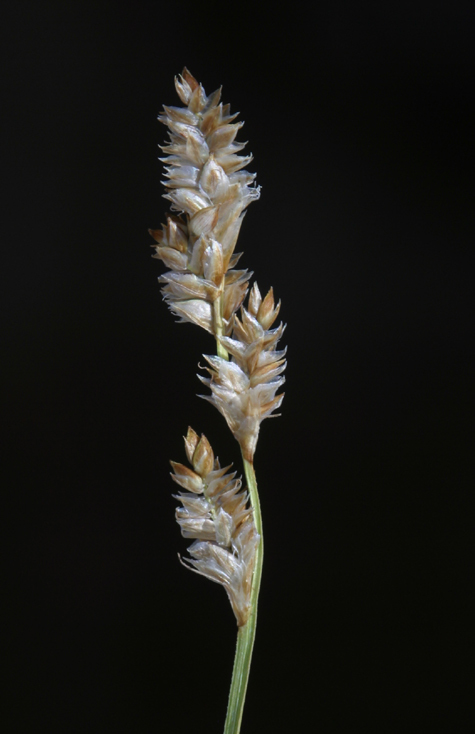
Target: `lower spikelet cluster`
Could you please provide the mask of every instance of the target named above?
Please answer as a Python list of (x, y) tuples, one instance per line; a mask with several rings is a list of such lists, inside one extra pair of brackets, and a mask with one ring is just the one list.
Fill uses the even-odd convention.
[(241, 480), (236, 477), (236, 472), (227, 473), (230, 467), (221, 468), (205, 435), (200, 438), (193, 429), (189, 428), (185, 441), (186, 454), (193, 468), (171, 461), (173, 472), (172, 477), (179, 486), (187, 491), (177, 495), (183, 506), (175, 512), (183, 537), (196, 539), (188, 550), (191, 556), (184, 565), (202, 575), (224, 586), (229, 598), (239, 627), (246, 623), (249, 615), (252, 577), (255, 563), (256, 550), (260, 539), (255, 527), (252, 510), (248, 505), (248, 493), (241, 489)]
[(257, 442), (261, 422), (280, 406), (284, 395), (276, 395), (277, 390), (284, 384), (285, 378), (281, 376), (286, 366), (285, 357), (286, 349), (278, 351), (275, 348), (285, 328), (282, 323), (276, 329), (270, 329), (280, 311), (280, 303), (275, 306), (272, 288), (263, 300), (256, 282), (254, 283), (249, 296), (248, 308), (241, 308), (241, 319), (235, 317), (232, 338), (223, 336), (219, 340), (231, 357), (230, 361), (218, 356), (204, 356), (210, 366), (206, 368), (211, 377), (206, 378), (199, 375), (200, 380), (211, 389), (211, 396), (201, 396), (216, 406), (225, 418), (231, 431), (240, 445), (245, 459), (252, 462)]

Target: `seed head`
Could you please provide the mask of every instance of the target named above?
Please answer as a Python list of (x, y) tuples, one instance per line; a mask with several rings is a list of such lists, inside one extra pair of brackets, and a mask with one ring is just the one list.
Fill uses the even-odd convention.
[(246, 459), (252, 461), (256, 446), (261, 422), (272, 414), (280, 405), (284, 394), (276, 395), (277, 391), (285, 383), (281, 373), (285, 370), (285, 350), (276, 351), (275, 347), (284, 330), (283, 323), (275, 329), (269, 329), (277, 316), (280, 304), (275, 307), (272, 288), (263, 301), (256, 283), (254, 284), (249, 297), (248, 309), (242, 308), (241, 319), (235, 318), (232, 337), (221, 337), (220, 341), (231, 357), (230, 361), (217, 356), (204, 356), (209, 365), (206, 369), (210, 376), (208, 378), (198, 375), (200, 380), (210, 388), (212, 395), (202, 396), (214, 405), (224, 416), (231, 431), (240, 444)]
[(164, 152), (166, 197), (171, 203), (171, 210), (177, 213), (171, 216), (161, 230), (149, 230), (157, 243), (154, 257), (159, 258), (170, 271), (158, 279), (163, 284), (162, 294), (170, 309), (183, 322), (192, 322), (215, 334), (212, 305), (220, 297), (223, 301), (224, 334), (232, 334), (234, 315), (244, 300), (250, 275), (245, 271), (239, 271), (236, 277), (229, 277), (236, 262), (233, 254), (245, 210), (251, 201), (259, 198), (260, 190), (252, 185), (256, 175), (243, 170), (253, 157), (237, 155), (246, 145), (235, 141), (243, 122), (233, 122), (236, 116), (230, 114), (229, 105), (220, 104), (221, 89), (207, 96), (202, 86), (186, 68), (175, 80), (176, 90), (185, 108), (165, 106), (159, 120), (169, 128), (169, 141), (161, 148)]
[(224, 586), (229, 598), (239, 627), (247, 622), (249, 612), (251, 585), (257, 547), (260, 539), (256, 530), (246, 491), (241, 489), (241, 480), (236, 478), (236, 472), (227, 473), (230, 467), (221, 468), (205, 435), (200, 437), (189, 427), (185, 442), (185, 449), (193, 470), (179, 463), (171, 462), (173, 470), (172, 477), (179, 486), (188, 491), (179, 493), (176, 497), (183, 505), (175, 511), (183, 536), (195, 540), (188, 550), (192, 558), (183, 561), (186, 567)]

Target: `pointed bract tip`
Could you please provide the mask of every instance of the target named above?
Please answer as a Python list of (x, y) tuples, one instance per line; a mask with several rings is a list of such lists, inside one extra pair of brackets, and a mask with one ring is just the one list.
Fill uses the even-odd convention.
[(188, 427), (187, 435), (184, 438), (185, 445), (185, 449), (189, 462), (192, 463), (193, 455), (199, 440), (198, 434), (190, 427)]
[(161, 243), (163, 239), (163, 231), (158, 229), (156, 230), (149, 228), (148, 233), (154, 238), (156, 242)]
[(210, 444), (206, 437), (202, 434), (194, 452), (192, 463), (194, 470), (203, 477), (213, 470), (214, 463), (214, 454)]
[(187, 68), (186, 66), (185, 66), (182, 71), (181, 75), (186, 82), (188, 83), (191, 88), (192, 92), (193, 91), (199, 86), (198, 82)]

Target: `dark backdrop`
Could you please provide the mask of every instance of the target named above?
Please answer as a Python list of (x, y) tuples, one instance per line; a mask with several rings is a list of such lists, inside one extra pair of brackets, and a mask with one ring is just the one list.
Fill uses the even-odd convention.
[(472, 682), (473, 616), (468, 597), (473, 581), (473, 350), (473, 175), (474, 11), (447, 4), (315, 2), (313, 17), (295, 7), (258, 14), (255, 8), (222, 3), (12, 3), (4, 15), (2, 92), (4, 163), (2, 305), (3, 501), (10, 538), (6, 633), (9, 699), (4, 732), (220, 732), (224, 719), (235, 637), (234, 621), (223, 589), (185, 571), (176, 558), (187, 547), (176, 526), (168, 459), (184, 460), (182, 437), (189, 424), (207, 434), (223, 461), (239, 463), (238, 449), (215, 410), (194, 395), (202, 390), (195, 375), (201, 354), (214, 350), (211, 338), (189, 325), (176, 325), (162, 301), (156, 280), (162, 265), (150, 257), (148, 227), (158, 227), (166, 214), (157, 144), (164, 141), (165, 128), (155, 121), (162, 104), (177, 104), (172, 77), (186, 64), (210, 92), (223, 83), (223, 96), (247, 123), (239, 138), (249, 140), (263, 196), (249, 210), (240, 238), (244, 266), (251, 268), (264, 291), (272, 284), (283, 303), (289, 364), (282, 418), (264, 423), (256, 459), (266, 531), (266, 555), (258, 633), (243, 732), (381, 732), (439, 723), (443, 731), (464, 731)]

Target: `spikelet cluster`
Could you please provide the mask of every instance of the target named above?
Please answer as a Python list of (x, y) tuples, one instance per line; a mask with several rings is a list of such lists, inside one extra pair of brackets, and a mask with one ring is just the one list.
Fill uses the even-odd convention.
[(246, 491), (241, 489), (241, 480), (236, 478), (236, 472), (227, 473), (230, 467), (221, 468), (205, 435), (200, 438), (190, 427), (184, 442), (188, 459), (193, 469), (179, 463), (171, 462), (173, 470), (172, 478), (185, 491), (176, 496), (182, 503), (182, 508), (177, 508), (176, 515), (183, 537), (196, 539), (188, 550), (192, 557), (184, 564), (200, 574), (224, 586), (229, 598), (239, 627), (246, 623), (249, 615), (251, 585), (259, 536), (256, 530)]
[[(256, 283), (252, 287), (246, 309), (243, 305), (252, 273), (236, 268), (240, 255), (235, 249), (246, 207), (259, 196), (259, 188), (252, 186), (255, 176), (243, 169), (253, 157), (237, 155), (246, 144), (234, 142), (242, 123), (236, 123), (228, 105), (220, 103), (221, 89), (207, 96), (202, 87), (186, 68), (174, 82), (183, 107), (165, 107), (159, 118), (169, 129), (169, 141), (164, 147), (166, 197), (171, 203), (172, 213), (160, 230), (149, 230), (156, 242), (154, 256), (162, 261), (168, 269), (160, 278), (163, 296), (170, 309), (181, 321), (194, 323), (216, 336), (219, 356), (206, 356), (208, 377), (199, 376), (212, 393), (204, 397), (220, 411), (241, 447), (244, 459), (252, 463), (262, 421), (281, 405), (283, 395), (276, 394), (284, 382), (285, 352), (276, 348), (285, 326), (272, 327), (281, 307), (275, 304), (272, 288), (263, 299)], [(177, 497), (183, 505), (175, 512), (183, 537), (194, 539), (185, 566), (225, 587), (239, 626), (246, 624), (250, 610), (251, 586), (260, 538), (248, 502), (248, 495), (230, 467), (221, 468), (206, 438), (189, 429), (184, 443), (191, 468), (172, 461), (174, 481), (184, 490)]]
[(163, 283), (162, 293), (171, 311), (182, 321), (195, 323), (213, 334), (231, 334), (235, 314), (245, 298), (251, 272), (234, 269), (240, 256), (234, 252), (246, 207), (259, 196), (259, 188), (251, 186), (256, 175), (243, 170), (253, 157), (236, 155), (245, 147), (245, 143), (235, 143), (235, 136), (244, 123), (232, 123), (239, 113), (230, 114), (230, 106), (220, 103), (221, 89), (207, 96), (202, 87), (186, 68), (175, 80), (176, 90), (185, 107), (164, 107), (164, 113), (158, 117), (169, 129), (170, 142), (161, 148), (168, 155), (161, 159), (166, 165), (165, 198), (171, 201), (172, 210), (181, 214), (170, 216), (161, 230), (149, 230), (157, 243), (155, 257), (163, 261), (170, 270), (158, 279)]
[(241, 308), (241, 319), (235, 317), (232, 338), (224, 336), (219, 339), (231, 357), (229, 361), (218, 356), (207, 356), (209, 379), (199, 375), (200, 380), (211, 389), (211, 396), (201, 396), (216, 406), (225, 418), (230, 429), (240, 445), (244, 456), (248, 461), (252, 461), (256, 446), (261, 422), (280, 406), (284, 395), (276, 395), (277, 390), (284, 384), (285, 379), (282, 375), (286, 365), (285, 356), (286, 350), (276, 350), (276, 346), (285, 328), (282, 323), (275, 329), (270, 328), (276, 319), (280, 309), (280, 303), (275, 305), (272, 288), (263, 300), (256, 282), (250, 293), (247, 309)]

